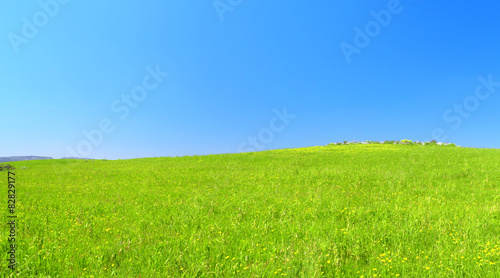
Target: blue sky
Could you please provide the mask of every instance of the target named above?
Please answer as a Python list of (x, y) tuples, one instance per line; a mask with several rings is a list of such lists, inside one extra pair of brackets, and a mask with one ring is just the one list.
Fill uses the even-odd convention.
[(84, 157), (119, 159), (147, 157), (194, 155), (322, 145), (345, 140), (423, 140), (439, 139), (464, 146), (499, 148), (500, 90), (500, 40), (498, 34), (500, 3), (492, 1), (482, 3), (449, 1), (327, 1), (322, 2), (225, 0), (217, 1), (43, 1), (5, 1), (1, 2), (0, 76), (2, 107), (0, 111), (0, 156), (23, 155), (42, 155), (57, 158), (74, 154)]

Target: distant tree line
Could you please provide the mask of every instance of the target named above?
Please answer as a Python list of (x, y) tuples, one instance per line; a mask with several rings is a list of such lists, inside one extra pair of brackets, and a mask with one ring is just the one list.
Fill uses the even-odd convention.
[(346, 141), (335, 143), (329, 143), (332, 145), (338, 145), (359, 144), (392, 144), (411, 145), (437, 145), (452, 146), (456, 146), (455, 144), (451, 143), (446, 143), (438, 142), (435, 140), (430, 141), (426, 142), (414, 141), (406, 139), (404, 139), (399, 141), (397, 140), (375, 141), (360, 141), (362, 142), (354, 141)]

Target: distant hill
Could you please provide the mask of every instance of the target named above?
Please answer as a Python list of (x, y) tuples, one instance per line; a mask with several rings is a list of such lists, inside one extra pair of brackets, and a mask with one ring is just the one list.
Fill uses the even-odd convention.
[(54, 159), (51, 157), (33, 156), (13, 156), (9, 157), (0, 157), (0, 163), (9, 162), (21, 161), (32, 160), (39, 160)]

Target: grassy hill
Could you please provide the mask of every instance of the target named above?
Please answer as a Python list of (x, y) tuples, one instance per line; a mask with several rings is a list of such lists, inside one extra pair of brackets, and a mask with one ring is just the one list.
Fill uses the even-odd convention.
[[(500, 150), (437, 146), (376, 144), (368, 145), (355, 144), (278, 150), (253, 153), (108, 161), (52, 160), (8, 163), (15, 166), (18, 222), (17, 241), (18, 272), (20, 277), (330, 277), (500, 277)], [(8, 227), (4, 224), (1, 229), (0, 246), (7, 252)], [(8, 275), (6, 259), (1, 261), (0, 275)], [(4, 170), (1, 174), (2, 188), (7, 188), (7, 174)]]

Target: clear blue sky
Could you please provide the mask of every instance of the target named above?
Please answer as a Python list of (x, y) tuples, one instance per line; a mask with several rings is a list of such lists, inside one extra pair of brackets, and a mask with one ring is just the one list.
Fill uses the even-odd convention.
[[(0, 118), (0, 156), (23, 155), (42, 155), (57, 158), (75, 153), (96, 158), (123, 159), (129, 158), (224, 153), (262, 149), (290, 148), (321, 145), (344, 140), (431, 140), (437, 127), (441, 129), (439, 137), (463, 146), (500, 148), (500, 39), (498, 35), (500, 2), (402, 0), (398, 1), (274, 1), (222, 0), (216, 3), (217, 11), (212, 1), (68, 1), (42, 0), (42, 6), (36, 1), (3, 1), (0, 5), (0, 72), (1, 99)], [(276, 117), (286, 106), (286, 113), (295, 116)], [(137, 98), (128, 101), (122, 98), (133, 94)], [(95, 132), (102, 122), (104, 131)], [(91, 133), (91, 140), (84, 135), (85, 130)]]

